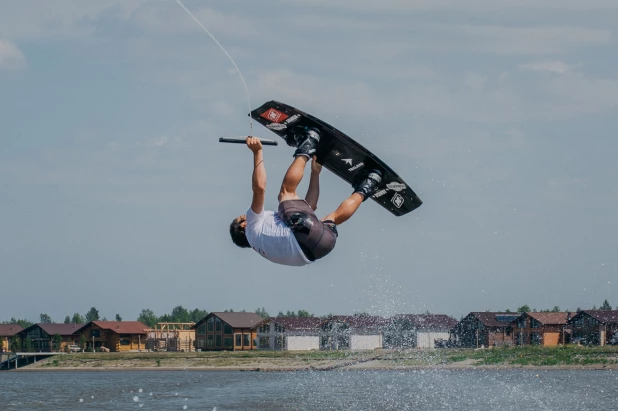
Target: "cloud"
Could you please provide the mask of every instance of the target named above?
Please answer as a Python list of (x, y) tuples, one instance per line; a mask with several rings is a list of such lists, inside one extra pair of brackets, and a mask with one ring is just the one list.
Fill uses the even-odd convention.
[(523, 64), (518, 65), (518, 68), (526, 70), (538, 71), (562, 74), (568, 71), (570, 67), (566, 63), (559, 61), (541, 61), (537, 62), (534, 62)]
[(0, 39), (0, 69), (23, 69), (26, 65), (26, 60), (23, 54), (17, 46), (13, 43), (8, 40)]

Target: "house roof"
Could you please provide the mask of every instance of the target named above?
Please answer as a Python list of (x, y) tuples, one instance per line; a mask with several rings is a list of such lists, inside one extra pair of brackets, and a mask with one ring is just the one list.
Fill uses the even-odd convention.
[(22, 328), (19, 324), (0, 324), (0, 336), (5, 337), (10, 337), (23, 330), (23, 326)]
[(583, 312), (589, 315), (597, 320), (601, 323), (618, 323), (618, 310), (583, 310)]
[(321, 318), (315, 317), (301, 317), (297, 318), (281, 317), (273, 317), (268, 320), (278, 323), (283, 326), (287, 330), (300, 330), (315, 329), (319, 329), (322, 322)]
[(149, 327), (141, 322), (137, 321), (92, 321), (81, 328), (85, 328), (92, 324), (97, 326), (102, 329), (114, 332), (118, 334), (146, 334), (145, 330), (149, 328)]
[(520, 313), (506, 312), (472, 312), (468, 315), (473, 315), (482, 323), (487, 327), (503, 327), (510, 324), (515, 318), (519, 317)]
[(377, 316), (355, 315), (350, 316), (340, 315), (335, 315), (327, 319), (326, 322), (336, 321), (337, 322), (342, 322), (348, 325), (349, 327), (361, 329), (362, 328), (376, 328), (386, 326), (388, 322), (388, 320), (382, 317)]
[(441, 314), (398, 314), (393, 317), (394, 322), (395, 321), (404, 319), (409, 321), (415, 326), (419, 328), (451, 328), (455, 326), (458, 322), (457, 320), (447, 315)]
[(253, 328), (263, 322), (264, 320), (262, 317), (254, 313), (242, 312), (211, 312), (205, 317), (199, 321), (190, 328), (196, 329), (200, 324), (204, 322), (212, 316), (216, 316), (229, 325), (233, 328)]
[(563, 312), (529, 312), (525, 313), (539, 322), (544, 325), (562, 325), (567, 324), (568, 320), (577, 313)]
[(68, 336), (72, 335), (80, 329), (84, 324), (75, 324), (53, 323), (37, 323), (21, 331), (29, 330), (35, 327), (38, 327), (44, 330), (47, 334), (52, 336), (56, 334), (63, 336)]

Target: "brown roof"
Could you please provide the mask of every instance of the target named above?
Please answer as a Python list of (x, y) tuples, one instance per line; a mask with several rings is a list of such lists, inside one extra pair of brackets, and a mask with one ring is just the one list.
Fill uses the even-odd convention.
[(618, 323), (618, 310), (584, 310), (585, 313), (591, 316), (596, 319), (601, 323)]
[(0, 336), (5, 337), (10, 337), (23, 330), (23, 326), (22, 328), (19, 324), (0, 324)]
[(470, 314), (474, 316), (484, 325), (488, 327), (504, 327), (505, 325), (509, 325), (512, 321), (520, 315), (520, 313), (506, 312), (471, 312)]
[(544, 325), (562, 325), (567, 324), (569, 318), (573, 317), (577, 313), (561, 312), (529, 312), (525, 314), (527, 314)]
[(297, 318), (281, 317), (277, 317), (268, 319), (277, 323), (283, 326), (287, 330), (296, 330), (315, 329), (319, 329), (322, 321), (319, 317), (301, 317)]
[(31, 326), (22, 331), (24, 331), (36, 327), (43, 329), (47, 334), (52, 336), (56, 334), (63, 336), (71, 336), (81, 328), (84, 324), (75, 324), (53, 323), (39, 323)]
[(415, 326), (419, 328), (453, 328), (458, 322), (457, 320), (447, 315), (441, 314), (399, 314), (394, 316), (394, 321), (405, 319), (411, 322)]
[(254, 313), (240, 312), (212, 312), (205, 317), (193, 326), (192, 328), (197, 328), (198, 325), (205, 321), (209, 318), (214, 315), (218, 317), (233, 328), (252, 328), (263, 322), (264, 320), (262, 317)]
[(336, 321), (346, 323), (349, 327), (354, 328), (376, 328), (386, 326), (388, 322), (385, 318), (377, 316), (354, 315), (350, 316), (336, 315), (331, 317), (326, 320), (328, 322), (332, 321)]
[(87, 324), (83, 328), (91, 324), (95, 324), (102, 329), (112, 331), (118, 334), (146, 334), (145, 328), (146, 329), (150, 328), (141, 322), (137, 321), (92, 321), (91, 323)]

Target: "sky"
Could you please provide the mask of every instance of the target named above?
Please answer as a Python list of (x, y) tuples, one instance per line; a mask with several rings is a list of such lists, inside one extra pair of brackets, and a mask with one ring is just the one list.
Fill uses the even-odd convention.
[[(618, 2), (612, 0), (429, 1), (425, 0), (182, 1), (230, 54), (243, 77), (216, 44), (174, 0), (2, 0), (0, 21), (0, 321), (15, 317), (37, 321), (41, 312), (60, 322), (77, 311), (83, 315), (93, 306), (106, 318), (135, 319), (146, 307), (161, 316), (179, 305), (211, 311), (265, 309), (270, 312), (304, 309), (316, 315), (366, 313), (377, 315), (432, 312), (460, 317), (468, 312), (514, 310), (525, 304), (536, 309), (589, 309), (606, 299), (618, 306), (618, 27)], [(229, 223), (251, 205), (252, 156), (247, 147), (217, 143), (220, 136), (247, 136), (251, 126), (247, 113), (270, 99), (285, 102), (326, 121), (374, 152), (413, 188), (425, 204), (404, 217), (394, 217), (372, 201), (365, 202), (351, 220), (340, 226), (337, 247), (327, 258), (301, 268), (274, 265), (251, 250), (236, 248), (228, 234)], [(293, 156), (291, 147), (264, 147), (267, 182), (266, 208), (276, 209), (279, 184)], [(345, 182), (324, 169), (317, 215), (323, 218), (353, 191)], [(253, 136), (278, 138), (253, 121)], [(304, 195), (307, 177), (298, 191)]]

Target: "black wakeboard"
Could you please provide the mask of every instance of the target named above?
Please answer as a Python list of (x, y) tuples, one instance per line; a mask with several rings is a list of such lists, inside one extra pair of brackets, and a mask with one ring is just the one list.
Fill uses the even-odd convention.
[(396, 216), (402, 216), (419, 207), (423, 202), (414, 192), (394, 171), (375, 155), (347, 135), (319, 119), (291, 106), (273, 100), (266, 103), (251, 112), (251, 117), (284, 139), (298, 127), (313, 127), (319, 130), (321, 136), (316, 155), (319, 162), (325, 167), (347, 182), (352, 184), (364, 175), (368, 170), (377, 169), (382, 172), (382, 182), (372, 199)]

